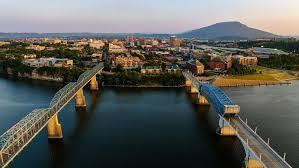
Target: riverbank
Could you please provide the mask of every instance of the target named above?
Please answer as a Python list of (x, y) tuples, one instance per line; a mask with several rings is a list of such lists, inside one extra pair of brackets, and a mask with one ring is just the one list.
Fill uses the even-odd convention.
[(263, 68), (265, 69), (260, 70), (260, 73), (247, 75), (235, 75), (227, 76), (215, 79), (213, 82), (214, 85), (218, 87), (234, 87), (255, 86), (260, 86), (265, 85), (263, 86), (272, 85), (287, 85), (292, 84), (293, 79), (294, 80), (299, 80), (298, 76), (292, 74), (287, 72), (287, 71), (273, 69), (269, 69)]
[(106, 85), (104, 84), (101, 86), (105, 87), (120, 88), (182, 88), (186, 86), (184, 85), (175, 86), (171, 86), (155, 85)]
[(48, 82), (63, 83), (64, 81), (65, 80), (61, 77), (55, 77), (55, 78), (51, 76), (41, 75), (40, 75), (36, 73), (28, 74), (24, 74), (18, 73), (17, 75), (11, 74), (6, 74), (0, 73), (0, 77), (9, 79), (26, 80), (30, 80), (39, 81)]
[(238, 87), (255, 86), (260, 86), (277, 85), (289, 85), (293, 83), (289, 81), (277, 81), (257, 80), (251, 80), (235, 79), (231, 79), (219, 78), (221, 79), (217, 79), (213, 82), (213, 86), (214, 85), (218, 87)]

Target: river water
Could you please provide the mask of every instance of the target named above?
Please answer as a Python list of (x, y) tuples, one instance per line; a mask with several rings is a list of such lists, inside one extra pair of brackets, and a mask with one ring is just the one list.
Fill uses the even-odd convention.
[[(64, 139), (60, 141), (48, 141), (46, 128), (39, 134), (12, 163), (10, 167), (30, 167), (34, 168), (49, 167), (73, 168), (90, 167), (117, 168), (164, 167), (186, 167), (191, 168), (195, 167), (228, 168), (242, 167), (242, 161), (244, 157), (244, 152), (240, 141), (236, 138), (219, 137), (216, 132), (218, 121), (217, 115), (211, 110), (194, 105), (190, 97), (183, 88), (179, 89), (127, 89), (103, 88), (98, 92), (90, 92), (85, 89), (85, 94), (88, 104), (86, 110), (76, 110), (72, 101), (59, 113), (59, 120), (62, 125)], [(224, 89), (234, 101), (241, 105), (241, 118), (248, 118), (249, 124), (253, 127), (258, 126), (258, 133), (264, 138), (270, 137), (272, 146), (281, 154), (287, 151), (287, 159), (292, 166), (299, 167), (299, 82), (289, 86), (281, 86), (238, 88)], [(0, 130), (1, 134), (19, 120), (34, 109), (47, 107), (52, 97), (61, 86), (50, 83), (46, 83), (26, 81), (17, 81), (0, 78)]]

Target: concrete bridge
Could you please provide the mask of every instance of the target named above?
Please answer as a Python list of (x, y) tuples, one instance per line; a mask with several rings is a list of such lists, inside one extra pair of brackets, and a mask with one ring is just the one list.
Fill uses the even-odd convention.
[(270, 147), (269, 142), (266, 143), (257, 133), (256, 130), (251, 129), (247, 123), (247, 121), (245, 122), (237, 115), (240, 111), (240, 107), (235, 103), (220, 89), (215, 87), (208, 83), (200, 82), (192, 73), (188, 72), (182, 72), (186, 79), (186, 85), (189, 93), (197, 95), (196, 103), (200, 105), (211, 105), (216, 113), (218, 113), (219, 119), (219, 127), (217, 131), (221, 136), (236, 136), (242, 142), (246, 155), (244, 160), (246, 168), (291, 168), (291, 166), (286, 162), (285, 157), (281, 157), (274, 149)]
[(58, 114), (74, 97), (75, 99), (76, 107), (86, 107), (86, 103), (85, 98), (83, 94), (83, 87), (90, 83), (90, 90), (97, 90), (99, 89), (97, 80), (96, 75), (101, 72), (103, 68), (103, 64), (99, 64), (92, 69), (86, 71), (81, 75), (77, 81), (70, 83), (57, 92), (51, 102), (48, 108), (40, 109), (36, 109), (34, 110), (2, 135), (0, 137), (0, 167), (4, 167), (8, 166), (11, 161), (32, 141), (41, 130), (47, 126), (48, 134), (48, 139), (62, 139), (63, 137), (62, 129), (58, 119)]

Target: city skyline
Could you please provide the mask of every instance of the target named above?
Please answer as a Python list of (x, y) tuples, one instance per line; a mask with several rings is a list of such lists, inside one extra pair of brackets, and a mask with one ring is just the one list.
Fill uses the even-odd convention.
[(179, 33), (211, 25), (218, 22), (235, 21), (240, 21), (248, 26), (271, 32), (280, 35), (299, 35), (299, 23), (295, 22), (299, 15), (298, 8), (299, 2), (295, 0), (286, 0), (283, 2), (276, 0), (266, 0), (262, 1), (254, 0), (239, 1), (229, 0), (225, 1), (216, 0), (212, 0), (208, 2), (201, 0), (189, 0), (188, 3), (178, 0), (167, 0), (161, 1), (155, 0), (149, 1), (141, 0), (128, 0), (124, 1), (118, 0), (88, 0), (84, 1), (80, 0), (59, 0), (48, 1), (44, 0), (40, 1), (34, 0), (23, 1), (19, 0), (1, 0), (0, 5), (3, 8), (0, 12), (0, 19), (1, 25), (0, 32), (26, 32), (49, 33), (84, 32), (107, 33)]

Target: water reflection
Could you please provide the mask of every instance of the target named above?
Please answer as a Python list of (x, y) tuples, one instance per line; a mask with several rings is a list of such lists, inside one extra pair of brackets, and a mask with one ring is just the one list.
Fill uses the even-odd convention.
[(78, 146), (82, 137), (82, 136), (88, 127), (91, 123), (90, 121), (94, 114), (95, 114), (95, 110), (97, 106), (100, 95), (100, 91), (90, 91), (90, 103), (86, 105), (89, 107), (87, 111), (87, 107), (76, 107), (75, 110), (75, 126), (73, 131), (70, 132), (72, 132), (67, 138), (73, 140), (69, 142), (71, 143), (65, 144), (63, 139), (59, 140), (49, 140), (49, 150), (51, 159), (49, 167), (64, 167), (65, 162), (69, 159), (70, 159), (71, 155), (73, 152), (77, 152)]

